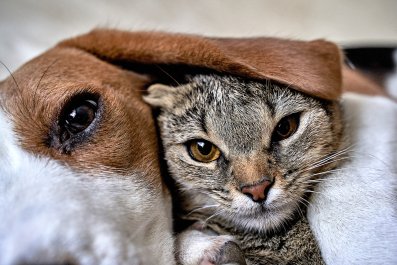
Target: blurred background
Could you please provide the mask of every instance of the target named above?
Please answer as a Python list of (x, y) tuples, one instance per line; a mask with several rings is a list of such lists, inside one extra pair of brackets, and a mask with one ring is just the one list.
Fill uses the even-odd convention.
[[(251, 36), (266, 35), (302, 39), (325, 38), (350, 47), (365, 45), (370, 46), (397, 46), (397, 0), (287, 0), (244, 0), (226, 0), (222, 1), (210, 0), (191, 1), (183, 0), (114, 0), (110, 1), (80, 0), (57, 1), (53, 0), (0, 0), (0, 59), (11, 71), (15, 70), (22, 64), (55, 44), (60, 40), (88, 31), (96, 27), (107, 27), (134, 30), (160, 30), (184, 32), (221, 36)], [(9, 74), (2, 68), (0, 72), (0, 80)]]

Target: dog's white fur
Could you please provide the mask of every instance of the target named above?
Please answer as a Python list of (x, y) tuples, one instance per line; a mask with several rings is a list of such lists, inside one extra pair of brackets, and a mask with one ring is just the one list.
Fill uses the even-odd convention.
[(136, 172), (135, 176), (125, 177), (114, 176), (115, 173), (103, 172), (99, 175), (88, 175), (74, 172), (66, 166), (43, 157), (38, 157), (23, 150), (17, 143), (17, 135), (13, 133), (11, 120), (0, 109), (0, 265), (27, 264), (54, 264), (54, 260), (60, 263), (68, 261), (74, 261), (81, 265), (164, 264), (173, 264), (172, 239), (167, 212), (163, 200), (151, 192), (146, 186), (139, 182), (140, 173)]
[(310, 224), (319, 242), (323, 256), (327, 264), (347, 265), (356, 264), (397, 264), (397, 104), (389, 99), (378, 97), (371, 97), (354, 94), (345, 94), (343, 103), (345, 110), (348, 127), (346, 131), (353, 143), (346, 155), (350, 157), (349, 163), (345, 164), (342, 170), (330, 176), (318, 186), (318, 193), (314, 193), (308, 213)]

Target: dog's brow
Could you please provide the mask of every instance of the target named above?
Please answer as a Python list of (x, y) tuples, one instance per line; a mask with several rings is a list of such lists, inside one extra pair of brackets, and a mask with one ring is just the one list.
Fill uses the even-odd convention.
[(36, 100), (37, 92), (39, 88), (40, 84), (42, 80), (45, 76), (49, 70), (59, 59), (55, 59), (43, 72), (43, 73), (40, 78), (36, 87), (35, 88), (33, 97), (33, 101), (36, 106), (37, 101)]

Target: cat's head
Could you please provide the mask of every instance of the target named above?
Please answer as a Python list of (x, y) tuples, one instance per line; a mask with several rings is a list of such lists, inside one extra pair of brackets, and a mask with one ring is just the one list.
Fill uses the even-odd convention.
[(322, 173), (335, 165), (331, 155), (338, 151), (341, 145), (342, 131), (341, 112), (338, 102), (320, 100), (269, 82), (261, 83), (228, 76), (206, 75), (198, 75), (191, 78), (187, 85), (172, 87), (161, 85), (153, 85), (144, 100), (153, 106), (161, 108), (159, 122), (165, 155), (171, 174), (183, 191), (197, 195), (192, 201), (201, 198), (198, 206), (219, 205), (213, 208), (207, 207), (209, 212), (237, 227), (265, 231), (278, 228), (296, 212), (299, 205), (307, 203), (305, 196), (312, 188), (318, 177), (322, 178)]

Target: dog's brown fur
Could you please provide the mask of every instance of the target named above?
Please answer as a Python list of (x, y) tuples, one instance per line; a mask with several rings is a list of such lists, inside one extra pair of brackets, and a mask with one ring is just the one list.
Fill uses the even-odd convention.
[[(340, 64), (340, 51), (335, 44), (321, 40), (309, 42), (304, 42), (271, 38), (209, 38), (192, 35), (170, 34), (155, 32), (135, 32), (109, 31), (103, 30), (94, 32), (61, 43), (60, 46), (74, 46), (111, 61), (126, 61), (144, 64), (156, 64), (192, 66), (214, 70), (223, 73), (233, 74), (255, 79), (272, 79), (305, 93), (326, 99), (335, 99), (340, 95), (341, 77), (339, 70)], [(317, 68), (312, 65), (324, 65), (327, 67)]]
[[(131, 32), (101, 29), (63, 42), (59, 46), (72, 46), (86, 51), (106, 60), (117, 63), (127, 62), (145, 65), (158, 65), (162, 66), (175, 65), (205, 69), (210, 69), (218, 72), (256, 79), (272, 79), (304, 93), (323, 99), (338, 99), (342, 92), (355, 92), (373, 95), (385, 95), (382, 88), (371, 82), (360, 73), (343, 66), (342, 73), (338, 72), (342, 59), (342, 53), (335, 44), (322, 40), (307, 42), (264, 37), (246, 38), (214, 38), (195, 35), (165, 33), (161, 32)], [(313, 66), (315, 65), (324, 65), (320, 68)]]
[(388, 96), (385, 90), (376, 83), (369, 78), (360, 73), (359, 71), (351, 69), (347, 67), (344, 67), (342, 72), (343, 76), (343, 84), (344, 91), (349, 92), (363, 93), (364, 94), (376, 96)]

